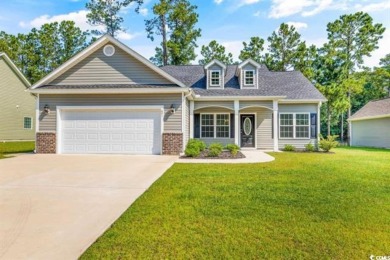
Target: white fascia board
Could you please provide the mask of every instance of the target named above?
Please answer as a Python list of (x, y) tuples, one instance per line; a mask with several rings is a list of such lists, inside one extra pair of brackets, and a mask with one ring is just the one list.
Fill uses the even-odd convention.
[(0, 53), (0, 57), (3, 57), (5, 61), (17, 75), (23, 82), (25, 85), (25, 86), (29, 88), (31, 85), (31, 84), (27, 79), (22, 73), (11, 60), (6, 53)]
[(184, 84), (161, 69), (156, 66), (141, 55), (136, 52), (114, 38), (108, 35), (104, 35), (88, 47), (73, 57), (42, 79), (33, 85), (32, 88), (33, 89), (45, 84), (56, 78), (78, 63), (80, 61), (101, 47), (108, 42), (112, 43), (145, 65), (150, 68), (154, 71), (167, 79), (173, 83), (178, 85), (183, 88), (186, 87)]
[(149, 88), (139, 89), (132, 88), (126, 89), (117, 89), (113, 88), (115, 89), (30, 89), (29, 92), (39, 94), (128, 94), (141, 94), (146, 93), (150, 94), (157, 93), (155, 94), (162, 93), (179, 93), (188, 92), (188, 88), (179, 88), (153, 89)]
[(204, 66), (205, 69), (207, 69), (214, 64), (216, 64), (223, 68), (224, 69), (226, 69), (226, 65), (221, 62), (218, 60), (215, 59), (213, 60)]
[(280, 100), (286, 98), (286, 96), (198, 96), (200, 97), (195, 96), (195, 101), (212, 101), (231, 100)]
[(317, 104), (320, 103), (325, 102), (328, 100), (321, 99), (317, 100), (309, 99), (303, 99), (299, 100), (289, 99), (285, 99), (280, 101), (281, 104), (292, 104), (297, 103), (295, 104), (308, 103), (313, 103)]
[(390, 114), (383, 114), (385, 115), (371, 116), (364, 117), (353, 119), (349, 119), (347, 120), (352, 122), (355, 121), (369, 120), (372, 119), (377, 119), (386, 118), (390, 117)]
[(241, 69), (244, 66), (249, 63), (250, 63), (258, 69), (262, 66), (261, 65), (252, 59), (249, 58), (239, 64), (237, 68)]

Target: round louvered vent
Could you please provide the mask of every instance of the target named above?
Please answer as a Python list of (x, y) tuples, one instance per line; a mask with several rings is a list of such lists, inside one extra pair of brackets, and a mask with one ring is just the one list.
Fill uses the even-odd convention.
[(106, 45), (103, 50), (103, 53), (107, 56), (113, 56), (115, 52), (115, 47), (111, 45)]

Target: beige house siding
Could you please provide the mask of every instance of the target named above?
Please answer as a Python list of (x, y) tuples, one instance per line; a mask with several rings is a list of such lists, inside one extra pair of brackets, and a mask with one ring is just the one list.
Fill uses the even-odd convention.
[[(56, 106), (117, 106), (124, 105), (122, 106), (155, 105), (163, 105), (165, 110), (163, 118), (164, 122), (164, 132), (178, 133), (182, 133), (182, 98), (181, 94), (108, 94), (100, 95), (96, 94), (92, 95), (46, 95), (40, 94), (40, 112), (42, 112), (45, 105), (49, 105), (51, 111), (49, 115), (40, 114), (40, 118), (39, 131), (44, 132), (52, 132), (56, 131)], [(176, 112), (172, 114), (169, 111), (172, 103), (176, 109)]]
[(257, 107), (259, 108), (254, 107), (256, 108), (250, 108), (244, 109), (239, 112), (242, 114), (251, 114), (255, 113), (256, 117), (256, 141), (257, 149), (267, 149), (265, 150), (273, 149), (272, 126), (272, 110), (270, 110), (265, 108)]
[(242, 101), (238, 103), (240, 104), (239, 105), (240, 109), (254, 108), (257, 107), (264, 107), (266, 108), (273, 109), (273, 102), (271, 101)]
[(390, 117), (386, 118), (362, 120), (358, 121), (351, 121), (352, 127), (352, 145), (355, 146), (378, 147), (381, 148), (390, 148)]
[[(317, 113), (318, 104), (279, 104), (279, 113), (288, 113), (286, 112), (297, 113), (301, 112), (308, 113)], [(313, 145), (317, 145), (317, 139), (280, 139), (279, 137), (279, 149), (283, 149), (286, 144), (293, 145), (297, 148), (300, 149), (304, 149), (305, 145), (311, 142)], [(278, 128), (279, 126), (279, 118), (278, 120)], [(318, 119), (318, 114), (317, 117)]]
[(171, 82), (128, 54), (124, 51), (117, 47), (114, 55), (110, 57), (105, 56), (103, 53), (103, 47), (102, 47), (55, 79), (50, 84), (56, 85), (69, 85), (74, 84), (78, 85), (93, 84), (173, 84)]
[[(35, 140), (35, 97), (26, 91), (26, 86), (15, 72), (0, 55), (0, 134), (0, 140)], [(24, 117), (28, 117), (32, 118), (32, 129), (24, 129)]]

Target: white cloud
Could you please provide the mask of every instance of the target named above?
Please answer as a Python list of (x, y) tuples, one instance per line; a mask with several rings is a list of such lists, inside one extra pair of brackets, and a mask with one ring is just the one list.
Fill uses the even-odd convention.
[(139, 13), (143, 16), (147, 16), (148, 14), (148, 9), (146, 8), (141, 8), (139, 11)]
[(389, 53), (390, 39), (390, 30), (388, 30), (383, 34), (383, 38), (380, 40), (379, 41), (378, 46), (379, 48), (374, 51), (371, 55), (371, 57), (366, 57), (364, 60), (364, 65), (367, 66), (371, 67), (375, 66), (379, 66), (379, 60), (384, 57)]
[(331, 0), (297, 0), (293, 1), (289, 0), (272, 0), (271, 10), (268, 16), (271, 18), (278, 18), (287, 17), (296, 14), (300, 14), (305, 17), (308, 16), (312, 16), (322, 12), (326, 10), (336, 9), (340, 10), (344, 10), (348, 9), (348, 0), (335, 1)]
[(382, 1), (384, 2), (374, 3), (373, 3), (365, 5), (359, 4), (355, 5), (355, 9), (360, 10), (358, 11), (369, 12), (383, 11), (389, 9), (390, 9), (390, 1)]
[(250, 5), (260, 2), (260, 0), (239, 0), (239, 4), (238, 4), (239, 6)]
[[(81, 10), (77, 12), (72, 12), (67, 14), (53, 15), (55, 16), (43, 15), (38, 17), (28, 22), (22, 21), (19, 22), (19, 26), (23, 28), (33, 28), (33, 27), (37, 28), (41, 27), (44, 23), (60, 22), (66, 20), (70, 20), (75, 22), (75, 25), (84, 31), (89, 30), (103, 30), (105, 26), (92, 26), (88, 24), (86, 16), (89, 12), (85, 10)], [(117, 38), (121, 40), (130, 40), (139, 35), (138, 33), (132, 34), (125, 32), (118, 33)]]
[(299, 22), (294, 22), (290, 21), (290, 22), (285, 23), (291, 26), (294, 26), (296, 29), (298, 31), (302, 29), (304, 29), (308, 28), (308, 24), (307, 23)]
[(215, 2), (218, 6), (220, 4), (225, 0), (214, 0), (214, 4)]

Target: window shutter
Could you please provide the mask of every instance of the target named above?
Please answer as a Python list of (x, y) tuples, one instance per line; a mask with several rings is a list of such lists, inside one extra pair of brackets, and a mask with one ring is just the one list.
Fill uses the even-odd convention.
[(234, 114), (230, 114), (230, 138), (235, 138), (235, 123), (234, 118), (235, 120)]
[(310, 120), (311, 134), (311, 138), (317, 138), (317, 113), (311, 113), (310, 116)]
[(200, 138), (200, 114), (194, 114), (194, 138)]

